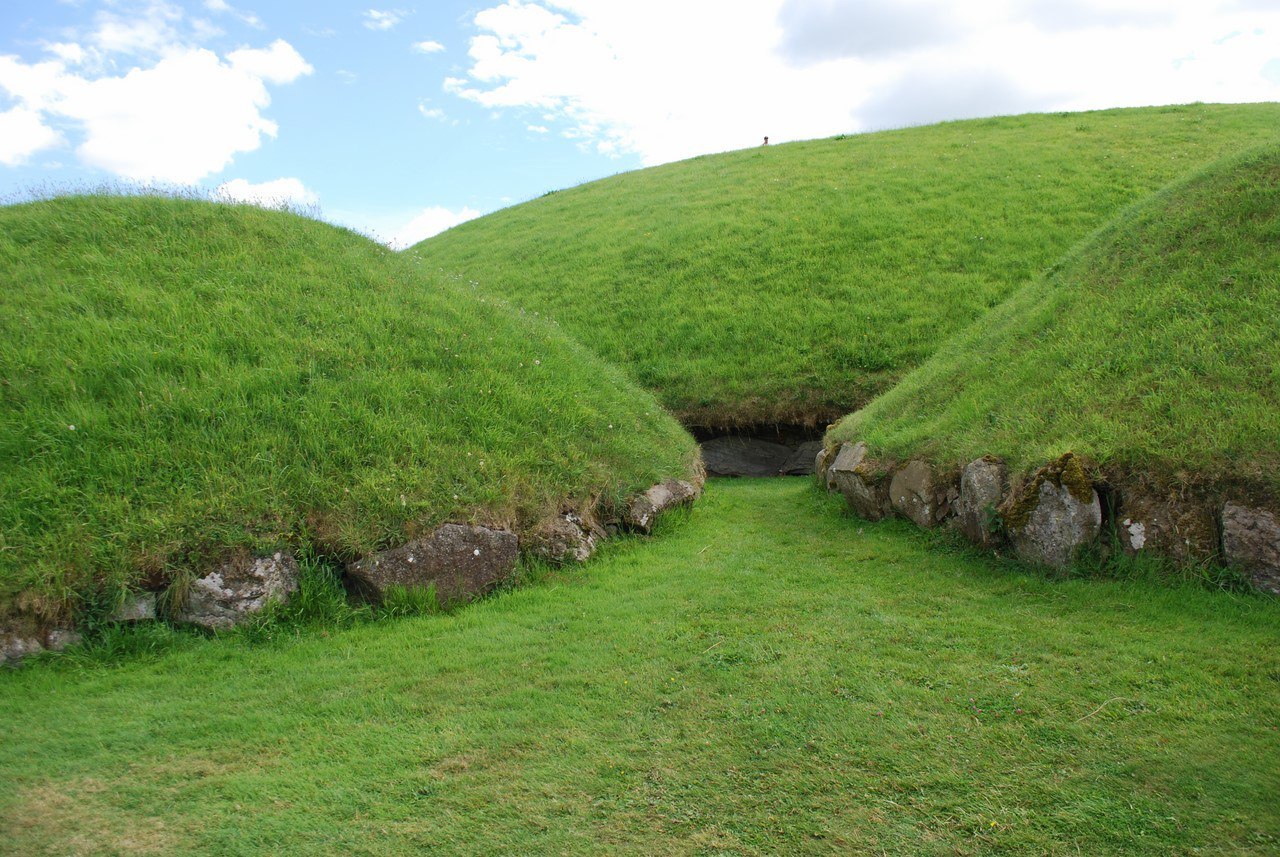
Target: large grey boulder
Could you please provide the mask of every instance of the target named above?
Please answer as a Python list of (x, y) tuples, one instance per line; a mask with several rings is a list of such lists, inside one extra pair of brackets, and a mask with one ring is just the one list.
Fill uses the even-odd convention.
[(1224, 507), (1222, 515), (1223, 531), (1223, 552), (1226, 560), (1246, 572), (1255, 586), (1262, 591), (1280, 595), (1280, 518), (1271, 512), (1263, 509), (1247, 507), (1229, 502)]
[(1219, 541), (1218, 527), (1212, 506), (1206, 501), (1186, 498), (1173, 491), (1161, 491), (1131, 480), (1116, 485), (1117, 504), (1115, 516), (1117, 537), (1122, 550), (1129, 555), (1152, 553), (1169, 558), (1180, 564), (1201, 562), (1217, 557)]
[(623, 515), (623, 522), (627, 527), (645, 534), (650, 533), (658, 517), (664, 512), (673, 508), (691, 503), (700, 495), (702, 489), (692, 483), (681, 480), (667, 480), (650, 488), (630, 501)]
[(554, 563), (584, 562), (592, 556), (607, 536), (603, 528), (591, 517), (573, 510), (563, 510), (542, 521), (529, 532), (522, 541), (522, 547), (531, 554)]
[(444, 524), (425, 537), (395, 548), (366, 557), (347, 566), (346, 573), (361, 593), (375, 602), (381, 602), (390, 587), (416, 588), (434, 586), (439, 604), (447, 606), (468, 600), (488, 590), (511, 574), (518, 560), (518, 537), (510, 531), (470, 525)]
[(1023, 488), (1012, 496), (1000, 510), (1017, 554), (1026, 562), (1061, 569), (1068, 567), (1079, 548), (1095, 540), (1101, 530), (1101, 504), (1096, 491), (1078, 459), (1070, 453), (1040, 469)]
[(701, 454), (708, 476), (741, 476), (754, 477), (777, 476), (792, 457), (793, 451), (790, 447), (756, 438), (733, 436), (726, 436), (712, 439), (701, 443)]
[(993, 547), (999, 543), (1000, 535), (998, 528), (999, 516), (997, 510), (1005, 499), (1008, 489), (1008, 473), (1004, 463), (994, 458), (984, 457), (975, 460), (966, 465), (961, 474), (957, 521), (959, 528), (969, 541), (978, 546)]
[(268, 557), (238, 557), (225, 562), (216, 570), (194, 581), (189, 591), (184, 605), (174, 615), (175, 620), (215, 630), (227, 630), (262, 610), (271, 601), (285, 601), (297, 590), (299, 573), (297, 562), (291, 555), (278, 552)]
[(894, 510), (920, 527), (925, 529), (932, 528), (942, 520), (950, 510), (945, 488), (934, 468), (924, 461), (912, 460), (893, 474), (889, 488), (890, 504)]
[(870, 521), (878, 521), (889, 515), (891, 510), (889, 491), (891, 463), (871, 459), (865, 442), (842, 444), (828, 469), (829, 479), (834, 486), (845, 498), (847, 503), (856, 514)]
[(46, 651), (60, 651), (80, 641), (81, 637), (74, 629), (63, 625), (46, 626), (26, 616), (13, 616), (0, 619), (0, 664), (16, 664), (26, 657)]
[(823, 441), (809, 441), (801, 444), (793, 450), (791, 455), (779, 470), (780, 475), (789, 476), (799, 476), (814, 475), (816, 468), (815, 463), (817, 454), (823, 449)]

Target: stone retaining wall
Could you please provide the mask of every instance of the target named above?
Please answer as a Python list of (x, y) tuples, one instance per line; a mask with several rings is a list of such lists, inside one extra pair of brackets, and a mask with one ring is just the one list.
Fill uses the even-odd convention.
[(1130, 554), (1154, 554), (1181, 564), (1216, 562), (1241, 570), (1260, 591), (1280, 595), (1280, 514), (1239, 497), (1200, 495), (1155, 489), (1138, 479), (1102, 480), (1088, 461), (1069, 452), (1031, 474), (1011, 475), (1001, 460), (990, 455), (947, 470), (920, 459), (904, 461), (873, 457), (866, 444), (858, 441), (819, 451), (815, 464), (817, 482), (829, 492), (840, 493), (855, 513), (871, 521), (897, 515), (925, 528), (953, 526), (975, 545), (995, 549), (1009, 544), (1027, 564), (1065, 569), (1083, 546), (1101, 542)]
[[(445, 523), (426, 536), (347, 564), (345, 575), (351, 590), (376, 604), (390, 586), (431, 587), (443, 605), (451, 606), (475, 599), (511, 576), (522, 553), (556, 563), (581, 562), (590, 558), (605, 539), (623, 530), (649, 534), (658, 518), (671, 509), (691, 504), (701, 496), (704, 476), (700, 472), (691, 480), (666, 480), (632, 497), (623, 508), (582, 511), (567, 507), (518, 534), (506, 528)], [(170, 615), (174, 622), (197, 625), (213, 630), (226, 630), (244, 621), (272, 602), (285, 602), (298, 588), (300, 568), (289, 552), (277, 552), (269, 556), (236, 555), (191, 583), (186, 597)], [(59, 650), (80, 639), (74, 629), (64, 623), (53, 625), (30, 616), (0, 616), (0, 664), (13, 663), (39, 652)], [(136, 593), (109, 618), (122, 623), (157, 620), (156, 592)]]

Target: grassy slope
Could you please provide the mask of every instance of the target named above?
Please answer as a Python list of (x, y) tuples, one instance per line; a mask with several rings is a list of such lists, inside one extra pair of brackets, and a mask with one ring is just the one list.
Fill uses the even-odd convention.
[(343, 554), (362, 552), (446, 519), (480, 519), (520, 523), (564, 499), (619, 495), (686, 472), (696, 447), (650, 397), (549, 325), (477, 297), (465, 286), (424, 274), (406, 258), (353, 233), (284, 213), (186, 200), (85, 197), (0, 208), (0, 604), (25, 590), (43, 608), (76, 602), (102, 580), (109, 598), (144, 572), (189, 567), (232, 545), (270, 547), (284, 541)]
[(1276, 139), (1280, 104), (1222, 106), (1205, 105), (987, 119), (740, 151), (634, 172), (553, 194), (466, 224), (416, 246), (430, 268), (461, 274), (489, 292), (550, 315), (607, 359), (624, 366), (688, 424), (832, 420), (884, 390), (965, 325), (997, 304), (1128, 203), (1221, 155)]
[(799, 480), (714, 481), (689, 520), (658, 541), (621, 543), (592, 565), (442, 617), (295, 631), (269, 644), (189, 638), (183, 649), (102, 669), (42, 664), (0, 677), (0, 838), (21, 853), (154, 853), (395, 854), (432, 848), (457, 853), (699, 853), (1082, 854), (1275, 853), (1280, 837), (1276, 807), (1280, 606), (1266, 599), (1109, 581), (1048, 582), (987, 557), (948, 553), (902, 522), (868, 525), (856, 536), (837, 505)]
[(982, 454), (997, 454), (1026, 469), (1070, 450), (1160, 477), (1245, 483), (1280, 496), (1280, 346), (1275, 324), (1280, 315), (1280, 145), (1222, 162), (1132, 208), (1061, 263), (953, 341), (897, 387), (832, 430), (831, 440), (865, 439), (875, 450), (897, 456), (920, 455), (946, 461), (966, 461)]

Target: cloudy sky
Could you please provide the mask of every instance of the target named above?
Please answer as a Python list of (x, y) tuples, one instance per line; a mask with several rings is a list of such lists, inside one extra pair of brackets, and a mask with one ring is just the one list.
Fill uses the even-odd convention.
[(289, 0), (0, 0), (0, 196), (7, 202), (34, 193), (115, 183), (193, 184), (228, 198), (301, 203), (331, 221), (353, 226), (400, 247), (478, 214), (590, 179), (699, 154), (793, 140), (993, 114), (1189, 102), (1280, 100), (1280, 0), (651, 0), (641, 4), (616, 0), (425, 0), (384, 3)]

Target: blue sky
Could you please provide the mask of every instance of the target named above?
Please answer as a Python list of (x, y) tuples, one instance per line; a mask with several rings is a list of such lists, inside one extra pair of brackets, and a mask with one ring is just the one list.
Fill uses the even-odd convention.
[(11, 200), (33, 190), (154, 181), (197, 185), (233, 198), (310, 204), (323, 217), (405, 245), (462, 219), (594, 178), (708, 152), (829, 135), (999, 113), (1204, 101), (1280, 100), (1280, 4), (1271, 0), (1003, 0), (962, 4), (931, 0), (596, 0), (355, 3), (256, 0), (5, 0), (0, 5), (0, 195)]

